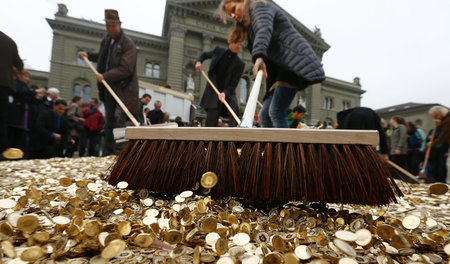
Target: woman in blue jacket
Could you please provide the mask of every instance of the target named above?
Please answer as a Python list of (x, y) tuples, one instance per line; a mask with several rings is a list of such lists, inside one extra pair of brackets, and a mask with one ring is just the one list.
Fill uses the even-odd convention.
[(287, 111), (297, 91), (305, 89), (309, 85), (321, 82), (326, 78), (320, 61), (307, 41), (293, 26), (282, 10), (273, 4), (262, 0), (222, 0), (219, 10), (223, 13), (222, 17), (225, 24), (228, 18), (223, 14), (228, 15), (237, 22), (231, 33), (231, 42), (240, 43), (247, 40), (254, 64), (253, 71), (255, 75), (260, 70), (264, 71), (264, 76), (267, 80), (266, 85), (267, 89), (262, 108), (259, 115), (263, 127), (269, 127), (288, 128)]

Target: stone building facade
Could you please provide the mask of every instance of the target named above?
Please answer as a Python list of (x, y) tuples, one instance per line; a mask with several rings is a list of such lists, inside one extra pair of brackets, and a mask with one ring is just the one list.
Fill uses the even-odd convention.
[[(188, 94), (193, 95), (193, 103), (197, 105), (207, 83), (198, 71), (194, 67), (197, 57), (204, 51), (210, 50), (217, 46), (227, 47), (227, 36), (230, 25), (223, 25), (215, 13), (220, 1), (218, 0), (167, 0), (161, 37), (131, 30), (124, 28), (125, 33), (135, 41), (138, 53), (137, 68), (139, 80), (161, 86), (170, 85), (172, 89)], [(98, 51), (100, 43), (106, 32), (104, 24), (68, 16), (68, 9), (63, 5), (59, 5), (59, 9), (54, 18), (47, 20), (53, 31), (53, 43), (51, 59), (51, 68), (48, 74), (48, 87), (58, 87), (61, 91), (61, 96), (67, 100), (76, 94), (84, 97), (85, 101), (92, 97), (97, 97), (96, 80), (89, 68), (82, 61), (77, 58), (77, 54), (80, 50), (89, 51)], [(361, 97), (365, 91), (361, 89), (358, 77), (352, 83), (329, 77), (323, 83), (315, 85), (297, 94), (292, 106), (299, 103), (307, 107), (306, 121), (312, 125), (322, 120), (330, 124), (336, 122), (336, 113), (344, 109), (359, 106)], [(252, 68), (251, 55), (244, 46), (239, 55), (246, 64), (245, 70), (240, 83), (236, 89), (238, 98), (243, 109), (252, 85)], [(319, 30), (311, 31), (293, 17), (286, 12), (296, 29), (308, 40), (318, 56), (322, 58), (324, 54), (330, 47), (322, 38)], [(187, 87), (187, 81), (190, 77), (194, 82), (194, 89)], [(209, 68), (209, 60), (204, 63), (205, 70)], [(261, 101), (265, 90), (262, 86), (260, 97)]]

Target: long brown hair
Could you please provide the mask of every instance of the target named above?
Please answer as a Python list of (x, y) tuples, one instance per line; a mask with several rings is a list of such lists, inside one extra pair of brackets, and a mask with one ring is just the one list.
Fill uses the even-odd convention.
[(219, 6), (218, 10), (221, 19), (224, 24), (228, 24), (228, 15), (225, 11), (226, 4), (233, 2), (240, 3), (245, 2), (243, 17), (241, 22), (235, 24), (230, 30), (228, 40), (232, 43), (241, 43), (245, 41), (247, 37), (246, 28), (251, 24), (249, 9), (250, 5), (254, 2), (262, 2), (266, 5), (266, 0), (222, 0)]

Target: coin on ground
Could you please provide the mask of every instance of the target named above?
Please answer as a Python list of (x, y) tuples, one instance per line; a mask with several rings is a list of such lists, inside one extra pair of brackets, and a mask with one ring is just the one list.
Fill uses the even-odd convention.
[(165, 241), (171, 244), (176, 244), (181, 242), (182, 240), (182, 234), (177, 230), (170, 230), (166, 232), (165, 237)]
[(154, 238), (149, 234), (145, 233), (140, 233), (142, 234), (138, 234), (134, 239), (134, 243), (139, 246), (142, 247), (148, 247), (154, 242)]
[(128, 187), (128, 183), (124, 181), (122, 181), (117, 184), (117, 188), (122, 189), (126, 189)]
[(419, 217), (415, 215), (408, 215), (403, 219), (402, 223), (405, 228), (410, 230), (415, 229), (418, 227), (419, 227), (421, 221)]
[(110, 259), (115, 257), (121, 253), (126, 247), (126, 243), (123, 241), (119, 239), (117, 239), (110, 242), (109, 245), (102, 250), (101, 255), (104, 259)]
[(355, 233), (348, 231), (337, 231), (335, 234), (336, 238), (340, 239), (344, 241), (354, 242), (355, 241), (358, 239), (357, 235)]
[(68, 217), (62, 216), (55, 216), (57, 217), (53, 217), (53, 221), (55, 224), (64, 225), (68, 224), (70, 223), (70, 219)]
[(371, 242), (372, 238), (372, 234), (369, 230), (365, 229), (361, 229), (357, 231), (356, 231), (355, 235), (357, 236), (357, 240), (355, 241), (357, 245), (361, 246), (365, 246), (369, 244)]
[(358, 264), (358, 263), (355, 259), (349, 258), (344, 258), (340, 259), (338, 263), (341, 264)]
[(44, 252), (42, 248), (38, 246), (35, 246), (31, 247), (22, 252), (20, 259), (24, 261), (33, 262), (37, 261), (39, 259), (44, 256)]
[(23, 232), (26, 233), (31, 233), (35, 231), (35, 230), (38, 226), (38, 219), (36, 216), (32, 215), (26, 215), (21, 217), (20, 217), (17, 222), (17, 228)]
[(242, 246), (248, 244), (250, 242), (250, 238), (248, 234), (244, 233), (237, 233), (233, 238), (233, 243), (239, 246)]
[(310, 249), (305, 245), (301, 245), (295, 248), (295, 254), (299, 259), (303, 260), (307, 260), (311, 258), (312, 257), (312, 253)]
[(11, 199), (0, 199), (0, 208), (7, 209), (9, 209), (15, 207), (17, 203), (16, 202), (15, 200)]
[(449, 189), (448, 185), (443, 183), (433, 183), (429, 188), (429, 193), (431, 194), (438, 195), (442, 195), (447, 193)]

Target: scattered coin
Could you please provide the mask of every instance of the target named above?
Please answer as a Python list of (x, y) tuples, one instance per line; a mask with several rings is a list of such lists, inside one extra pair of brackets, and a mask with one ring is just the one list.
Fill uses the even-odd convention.
[(312, 257), (312, 253), (310, 249), (305, 245), (300, 245), (295, 248), (295, 254), (299, 259), (304, 260), (308, 260)]
[(2, 156), (7, 159), (12, 160), (19, 159), (23, 158), (24, 154), (25, 153), (21, 150), (16, 148), (10, 148), (3, 151)]
[(405, 228), (410, 230), (415, 229), (420, 226), (421, 221), (419, 217), (415, 215), (408, 215), (403, 219), (402, 223)]
[(340, 230), (335, 233), (336, 238), (337, 238), (344, 241), (353, 242), (357, 240), (358, 240), (358, 236), (354, 233), (349, 231), (342, 231)]
[(70, 223), (70, 219), (68, 217), (62, 216), (55, 216), (57, 217), (53, 217), (53, 221), (55, 224), (64, 225), (68, 224)]
[(249, 243), (250, 242), (250, 238), (248, 234), (244, 233), (237, 233), (233, 238), (233, 243), (239, 246), (243, 246)]
[(121, 253), (126, 247), (126, 243), (123, 241), (119, 239), (117, 239), (112, 241), (102, 250), (101, 255), (101, 257), (105, 259), (110, 259), (115, 257)]
[(216, 174), (213, 172), (207, 172), (202, 175), (200, 183), (201, 183), (202, 187), (206, 189), (210, 189), (214, 187), (217, 183), (218, 179)]
[(447, 193), (449, 189), (448, 185), (443, 183), (435, 183), (431, 185), (430, 185), (429, 189), (429, 193), (431, 194), (438, 195), (443, 195)]
[(117, 185), (117, 188), (122, 189), (126, 189), (128, 187), (128, 183), (124, 181), (121, 181), (123, 182), (119, 182)]
[(17, 203), (15, 200), (11, 199), (0, 199), (0, 208), (7, 209), (9, 209), (15, 207)]

